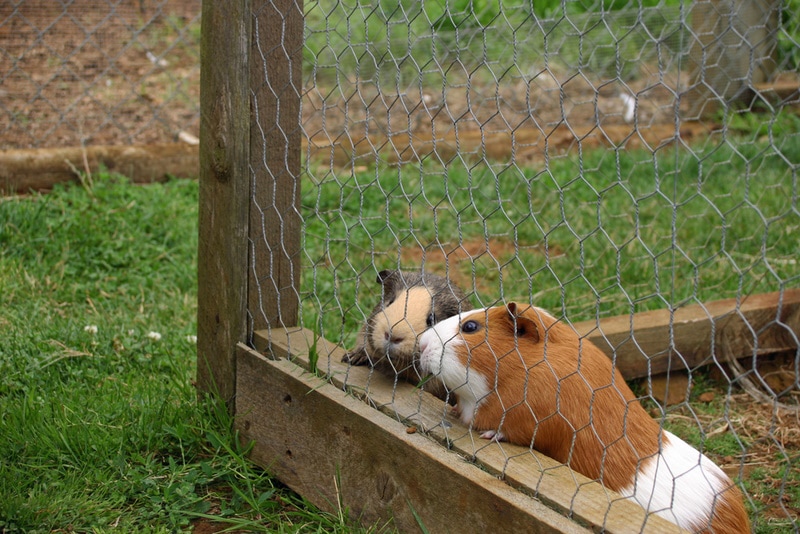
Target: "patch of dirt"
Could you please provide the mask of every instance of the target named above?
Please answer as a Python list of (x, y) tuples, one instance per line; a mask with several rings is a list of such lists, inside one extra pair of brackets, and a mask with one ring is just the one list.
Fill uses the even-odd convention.
[[(516, 256), (517, 252), (515, 243), (510, 240), (493, 239), (488, 243), (484, 240), (475, 239), (456, 244), (443, 243), (439, 246), (434, 246), (423, 249), (419, 247), (407, 247), (402, 249), (400, 259), (401, 265), (415, 266), (426, 265), (430, 271), (443, 276), (447, 276), (453, 283), (461, 287), (473, 287), (472, 262), (486, 255), (499, 261), (506, 261)], [(480, 288), (480, 278), (473, 282), (478, 285), (476, 289), (490, 291), (497, 287), (494, 283), (485, 287)]]
[(231, 532), (242, 532), (240, 531), (225, 530), (229, 528), (227, 524), (206, 519), (198, 519), (191, 522), (193, 534), (215, 534), (222, 531)]
[[(401, 93), (381, 91), (361, 86), (341, 87), (341, 100), (331, 99), (330, 87), (308, 86), (303, 101), (303, 126), (309, 137), (307, 154), (312, 158), (340, 167), (357, 166), (373, 162), (377, 151), (386, 162), (402, 164), (430, 158), (445, 163), (460, 158), (470, 161), (484, 159), (527, 165), (543, 163), (545, 158), (580, 148), (605, 147), (619, 149), (645, 148), (654, 151), (675, 143), (692, 142), (706, 137), (718, 127), (712, 123), (687, 121), (675, 126), (676, 91), (644, 78), (625, 84), (610, 84), (600, 79), (585, 83), (566, 82), (538, 75), (530, 79), (521, 79), (501, 84), (492, 80), (470, 79), (469, 90), (448, 87), (435, 93), (425, 90)], [(624, 94), (635, 100), (636, 114), (627, 118)], [(352, 99), (366, 103), (363, 107), (350, 105)]]
[(127, 0), (107, 3), (82, 0), (62, 4), (48, 0), (26, 0), (0, 13), (0, 149), (142, 144), (174, 142), (182, 129), (197, 136), (199, 121), (199, 33), (191, 28), (199, 29), (200, 3), (192, 0)]
[[(576, 77), (550, 68), (545, 72), (497, 79), (488, 73), (482, 77), (462, 72), (448, 72), (446, 88), (422, 88), (411, 82), (406, 89), (376, 87), (372, 79), (331, 80), (307, 78), (303, 96), (303, 124), (309, 157), (343, 168), (374, 161), (376, 151), (388, 162), (406, 163), (429, 157), (445, 162), (457, 157), (469, 159), (485, 158), (524, 165), (542, 161), (545, 155), (593, 146), (658, 148), (680, 139), (683, 143), (707, 135), (712, 126), (688, 122), (675, 129), (676, 76), (622, 82), (582, 76)], [(0, 116), (0, 149), (168, 143), (177, 141), (183, 131), (199, 137), (200, 42), (200, 4), (194, 0), (125, 0), (108, 4), (79, 0), (64, 5), (46, 0), (26, 0), (0, 21)]]

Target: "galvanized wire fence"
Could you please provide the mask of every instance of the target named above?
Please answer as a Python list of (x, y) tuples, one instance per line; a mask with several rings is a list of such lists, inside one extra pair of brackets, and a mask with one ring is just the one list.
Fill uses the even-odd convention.
[[(798, 411), (798, 336), (795, 312), (786, 308), (800, 282), (797, 166), (800, 156), (797, 80), (798, 32), (789, 5), (771, 2), (554, 3), (550, 8), (527, 2), (311, 3), (305, 5), (302, 210), (303, 222), (302, 323), (351, 350), (364, 343), (358, 335), (365, 323), (388, 323), (386, 343), (406, 329), (418, 335), (426, 326), (412, 317), (417, 301), (405, 303), (405, 318), (374, 307), (383, 297), (376, 279), (383, 270), (426, 270), (443, 276), (466, 293), (470, 305), (479, 308), (515, 301), (542, 307), (583, 335), (600, 332), (595, 340), (612, 337), (606, 320), (627, 321), (626, 335), (608, 342), (615, 357), (647, 410), (663, 426), (703, 451), (739, 483), (756, 529), (797, 532), (800, 506)], [(662, 345), (651, 351), (637, 316), (658, 309), (668, 314)], [(686, 349), (680, 314), (689, 311), (710, 330), (707, 346)], [(766, 293), (776, 302), (758, 322), (745, 309)], [(633, 345), (640, 370), (625, 367), (622, 353)], [(395, 349), (379, 342), (368, 350), (377, 361)], [(733, 298), (730, 311), (721, 316), (709, 302)], [(391, 401), (388, 410), (403, 418), (410, 416)], [(477, 440), (471, 453), (478, 454), (489, 442)], [(736, 366), (724, 361), (734, 354), (741, 359)], [(451, 383), (450, 400), (460, 393)]]
[(176, 142), (181, 136), (191, 141), (199, 133), (199, 73), (200, 2), (196, 0), (121, 0), (95, 1), (3, 0), (0, 7), (0, 148), (44, 148), (95, 145), (120, 145)]
[[(262, 96), (302, 92), (302, 183), (267, 166), (250, 169), (254, 176), (268, 175), (270, 187), (301, 198), (302, 242), (276, 247), (251, 240), (255, 258), (301, 255), (301, 283), (253, 263), (258, 296), (271, 292), (300, 297), (302, 324), (350, 350), (382, 293), (376, 278), (383, 269), (427, 270), (444, 276), (464, 291), (471, 307), (497, 306), (513, 301), (544, 307), (565, 325), (591, 325), (604, 336), (609, 318), (627, 317), (629, 332), (611, 345), (620, 352), (635, 345), (641, 373), (629, 375), (634, 391), (659, 424), (700, 448), (741, 484), (753, 523), (759, 531), (797, 531), (800, 508), (798, 381), (800, 362), (794, 288), (800, 286), (797, 164), (800, 160), (797, 78), (800, 30), (790, 2), (553, 2), (442, 2), (306, 3), (302, 85), (275, 86), (265, 73), (254, 87), (250, 107), (276, 123), (250, 139), (254, 150), (284, 150), (298, 132), (286, 128), (284, 108), (261, 101)], [(199, 135), (199, 2), (28, 2), (0, 3), (0, 148), (176, 141), (181, 132)], [(680, 312), (693, 306), (712, 334), (707, 352), (683, 350)], [(637, 326), (638, 313), (667, 311), (666, 344), (651, 352)], [(252, 201), (250, 223), (280, 235), (290, 214)], [(255, 49), (264, 66), (275, 55), (288, 54), (297, 70), (298, 51), (269, 46)], [(774, 307), (762, 306), (757, 322), (747, 305), (762, 294), (774, 294)], [(734, 298), (733, 311), (721, 316), (707, 303)], [(255, 302), (248, 313), (272, 323), (266, 308)], [(666, 370), (673, 399), (657, 391)], [(285, 143), (269, 144), (277, 132)], [(476, 440), (474, 454), (486, 444)]]

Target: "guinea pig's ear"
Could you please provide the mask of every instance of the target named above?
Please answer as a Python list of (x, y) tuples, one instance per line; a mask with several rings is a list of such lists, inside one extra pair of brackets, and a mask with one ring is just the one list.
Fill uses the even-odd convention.
[(384, 270), (379, 273), (376, 281), (382, 285), (382, 294), (384, 300), (392, 300), (397, 290), (398, 284), (400, 277), (400, 271), (394, 270)]
[(515, 302), (509, 302), (507, 306), (509, 322), (517, 337), (530, 339), (533, 343), (538, 343), (540, 339), (539, 323), (534, 319), (529, 316), (529, 312), (533, 311), (529, 305), (523, 308)]
[(384, 284), (384, 282), (395, 272), (392, 270), (383, 270), (378, 273), (378, 275), (376, 281), (376, 283), (380, 284)]

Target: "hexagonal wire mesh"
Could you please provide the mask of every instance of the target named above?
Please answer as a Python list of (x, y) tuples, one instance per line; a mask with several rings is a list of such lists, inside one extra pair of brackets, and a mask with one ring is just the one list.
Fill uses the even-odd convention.
[[(757, 2), (751, 14), (722, 3), (557, 2), (550, 5), (512, 2), (306, 3), (302, 115), (304, 153), (301, 191), (303, 224), (302, 323), (350, 349), (382, 293), (374, 279), (383, 269), (427, 270), (444, 276), (464, 290), (471, 307), (497, 306), (513, 300), (546, 308), (565, 326), (590, 325), (602, 333), (608, 317), (627, 317), (632, 328), (624, 345), (639, 345), (634, 313), (668, 309), (668, 351), (639, 354), (645, 373), (630, 384), (658, 423), (698, 447), (741, 484), (753, 523), (760, 530), (797, 530), (800, 495), (797, 412), (798, 368), (797, 336), (780, 308), (756, 325), (741, 310), (754, 295), (778, 291), (778, 304), (791, 300), (798, 280), (797, 103), (798, 26), (789, 5)], [(5, 2), (0, 12), (0, 105), (3, 148), (169, 141), (198, 127), (199, 2), (29, 2)], [(709, 323), (726, 337), (696, 362), (680, 352), (676, 314), (693, 304), (714, 318), (706, 302), (733, 297), (743, 323), (734, 335), (724, 328), (730, 316)], [(653, 362), (670, 353), (668, 383), (677, 400), (664, 398)], [(384, 409), (411, 420), (423, 404), (403, 403), (391, 394)], [(772, 330), (783, 345), (758, 346), (759, 334)], [(735, 367), (723, 361), (731, 349), (746, 357)], [(473, 440), (471, 454), (477, 454), (489, 441)], [(381, 384), (379, 371), (366, 384)], [(727, 104), (711, 110), (719, 95)], [(441, 420), (452, 417), (442, 404)]]
[(37, 0), (14, 1), (4, 0), (0, 7), (0, 148), (35, 148), (92, 145), (112, 145), (174, 142), (184, 132), (196, 137), (199, 132), (199, 56), (200, 2), (196, 0), (127, 1), (111, 0), (99, 2), (85, 0), (63, 1)]
[[(395, 417), (417, 422), (426, 408), (422, 401), (410, 408), (393, 376), (405, 366), (412, 383), (433, 366), (420, 362), (414, 340), (426, 327), (428, 304), (400, 291), (399, 304), (374, 309), (383, 291), (375, 281), (383, 270), (423, 270), (442, 275), (466, 293), (466, 303), (476, 308), (502, 306), (511, 301), (547, 309), (567, 330), (552, 337), (584, 335), (602, 344), (613, 320), (627, 325), (611, 351), (650, 417), (706, 454), (740, 485), (756, 529), (797, 531), (800, 508), (797, 322), (787, 317), (785, 301), (796, 299), (798, 206), (797, 28), (781, 4), (770, 2), (552, 2), (450, 2), (305, 3), (303, 126), (305, 139), (302, 182), (303, 248), (301, 296), (303, 325), (351, 350), (363, 344), (359, 331), (368, 319), (375, 344), (366, 348), (373, 362), (390, 354), (391, 366), (377, 365), (364, 385), (353, 366), (347, 378)], [(494, 350), (472, 356), (472, 376), (484, 374), (486, 390), (469, 382), (470, 371), (445, 383), (449, 401), (457, 397), (463, 419), (476, 431), (501, 431), (550, 414), (522, 391), (566, 390), (575, 374), (585, 380), (570, 395), (600, 398), (607, 386), (622, 394), (622, 388), (580, 374), (593, 358), (576, 349), (568, 367), (525, 380), (507, 375), (534, 376), (532, 359), (521, 344), (507, 348), (488, 335), (475, 341)], [(576, 417), (561, 437), (569, 444), (559, 454), (579, 465), (581, 433), (592, 433), (605, 445), (606, 481), (611, 487), (614, 436), (603, 435), (599, 423)], [(638, 314), (657, 310), (666, 314), (660, 349), (649, 348)], [(693, 334), (678, 317), (685, 311), (707, 329), (704, 349), (685, 349), (684, 338)], [(763, 323), (746, 313), (747, 303), (768, 292), (775, 301)], [(465, 399), (484, 390), (484, 418), (464, 416)], [(521, 442), (548, 451), (545, 436), (523, 432)], [(462, 453), (475, 457), (491, 442), (474, 438)], [(383, 373), (396, 390), (379, 401)], [(464, 437), (442, 422), (439, 428), (453, 443)], [(708, 302), (734, 298), (723, 316)], [(415, 353), (416, 371), (401, 360), (404, 349)], [(621, 356), (627, 346), (639, 362), (628, 368)], [(567, 394), (552, 393), (554, 406), (569, 402)], [(438, 421), (454, 420), (443, 403)], [(764, 332), (773, 332), (781, 341), (768, 343)], [(732, 354), (745, 358), (733, 364), (724, 361)], [(447, 343), (455, 330), (440, 335)]]

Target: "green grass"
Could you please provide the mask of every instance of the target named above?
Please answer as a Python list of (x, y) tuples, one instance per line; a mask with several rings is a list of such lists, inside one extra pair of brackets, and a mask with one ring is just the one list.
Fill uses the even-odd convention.
[(754, 526), (756, 534), (765, 534), (777, 532), (796, 532), (797, 526), (787, 521), (782, 512), (785, 506), (792, 506), (792, 503), (800, 503), (800, 469), (798, 469), (798, 458), (796, 457), (791, 461), (787, 461), (783, 454), (777, 452), (774, 463), (782, 467), (774, 471), (771, 466), (755, 468), (749, 475), (745, 483), (748, 493), (759, 494), (762, 501), (769, 503), (767, 508), (768, 512), (759, 517)]
[(572, 72), (577, 68), (593, 77), (620, 79), (628, 83), (638, 78), (651, 76), (657, 65), (672, 70), (679, 68), (680, 57), (687, 52), (691, 36), (681, 12), (681, 2), (674, 0), (658, 2), (647, 0), (634, 6), (619, 0), (604, 1), (602, 11), (598, 2), (573, 2), (512, 0), (499, 3), (486, 0), (457, 0), (446, 2), (379, 2), (375, 3), (341, 2), (336, 3), (310, 2), (305, 5), (305, 64), (314, 67), (306, 72), (322, 87), (336, 86), (348, 93), (359, 79), (359, 92), (375, 83), (381, 87), (412, 92), (420, 86), (435, 90), (442, 86), (441, 77), (460, 79), (459, 73), (469, 77), (469, 84), (490, 86), (505, 78), (529, 79), (545, 69)]
[[(231, 420), (211, 401), (198, 402), (194, 388), (196, 312), (197, 184), (189, 180), (135, 187), (123, 179), (104, 175), (86, 186), (60, 187), (50, 194), (0, 200), (0, 490), (0, 529), (9, 532), (144, 530), (171, 532), (189, 528), (193, 520), (212, 518), (252, 531), (358, 531), (342, 513), (330, 515), (316, 510), (247, 461), (231, 430)], [(793, 169), (800, 160), (800, 142), (773, 124), (771, 142), (732, 128), (725, 140), (713, 139), (691, 150), (631, 151), (603, 150), (552, 159), (540, 169), (455, 160), (445, 167), (428, 161), (416, 166), (376, 168), (353, 174), (305, 175), (303, 186), (304, 246), (302, 293), (304, 322), (330, 339), (348, 343), (375, 302), (374, 272), (391, 266), (420, 267), (402, 253), (426, 248), (433, 268), (436, 249), (482, 242), (511, 244), (482, 255), (454, 260), (448, 268), (463, 281), (475, 304), (492, 305), (499, 297), (529, 299), (575, 320), (796, 286), (800, 275), (795, 261), (800, 220)], [(719, 435), (708, 439), (692, 424), (674, 430), (716, 455), (735, 455), (750, 444)], [(797, 479), (788, 473), (773, 492), (796, 500)], [(778, 466), (793, 466), (791, 450)], [(765, 492), (755, 484), (752, 495)]]
[(359, 532), (344, 516), (320, 512), (246, 460), (227, 414), (212, 400), (199, 401), (192, 385), (195, 369), (197, 216), (198, 187), (195, 181), (171, 181), (162, 185), (135, 186), (120, 178), (102, 176), (90, 187), (57, 187), (52, 193), (21, 198), (0, 198), (0, 385), (0, 532), (174, 532), (190, 528), (192, 521), (203, 520), (256, 532)]
[[(780, 134), (770, 142), (748, 139), (708, 140), (707, 145), (686, 149), (596, 151), (554, 159), (538, 168), (455, 160), (444, 166), (427, 161), (415, 167), (377, 168), (354, 174), (329, 174), (318, 180), (310, 176), (302, 186), (305, 221), (304, 317), (310, 322), (319, 314), (324, 336), (348, 344), (378, 298), (375, 272), (392, 267), (419, 268), (420, 250), (427, 251), (425, 267), (444, 273), (447, 269), (478, 306), (494, 305), (499, 298), (527, 300), (577, 321), (772, 291), (800, 284), (800, 269), (796, 259), (800, 214), (797, 210), (797, 184), (792, 170), (800, 161), (800, 137)], [(490, 246), (490, 253), (479, 254), (474, 245)], [(442, 252), (456, 251), (446, 265)]]
[[(447, 3), (381, 2), (375, 4), (311, 2), (305, 6), (306, 27), (304, 57), (306, 65), (313, 65), (316, 82), (325, 86), (335, 81), (344, 87), (356, 77), (368, 84), (376, 80), (382, 86), (416, 87), (420, 80), (425, 87), (437, 87), (436, 77), (453, 73), (441, 73), (439, 66), (463, 61), (472, 82), (492, 83), (492, 74), (476, 74), (475, 65), (484, 64), (496, 70), (495, 76), (504, 76), (511, 55), (515, 58), (514, 71), (527, 76), (540, 71), (546, 55), (550, 65), (579, 65), (595, 69), (595, 73), (615, 73), (618, 69), (627, 75), (638, 72), (643, 57), (655, 58), (656, 50), (645, 34), (645, 29), (657, 35), (676, 32), (674, 22), (664, 21), (662, 16), (643, 15), (640, 20), (624, 15), (625, 11), (606, 12), (605, 17), (612, 29), (598, 23), (599, 19), (575, 3), (570, 3), (565, 13), (558, 2), (540, 6), (523, 0), (504, 1), (500, 10), (496, 2), (460, 1)], [(647, 21), (656, 20), (657, 27), (651, 28)], [(675, 8), (662, 8), (675, 15)]]
[[(360, 82), (359, 91), (373, 84), (411, 92), (419, 86), (438, 88), (437, 77), (454, 75), (453, 68), (441, 73), (441, 65), (463, 65), (473, 83), (492, 85), (505, 76), (528, 78), (545, 69), (573, 71), (576, 67), (591, 77), (619, 79), (626, 83), (651, 76), (656, 72), (686, 70), (686, 55), (692, 42), (692, 6), (678, 0), (641, 0), (635, 3), (625, 0), (533, 1), (527, 0), (451, 0), (445, 2), (383, 1), (364, 3), (347, 1), (332, 3), (314, 1), (305, 3), (304, 61), (315, 83), (327, 88), (333, 84), (348, 91), (357, 78)], [(791, 17), (799, 0), (787, 0), (781, 11), (783, 19), (777, 37), (776, 53), (783, 68), (791, 73), (798, 66), (798, 27)], [(513, 66), (509, 69), (509, 58), (514, 58)]]

